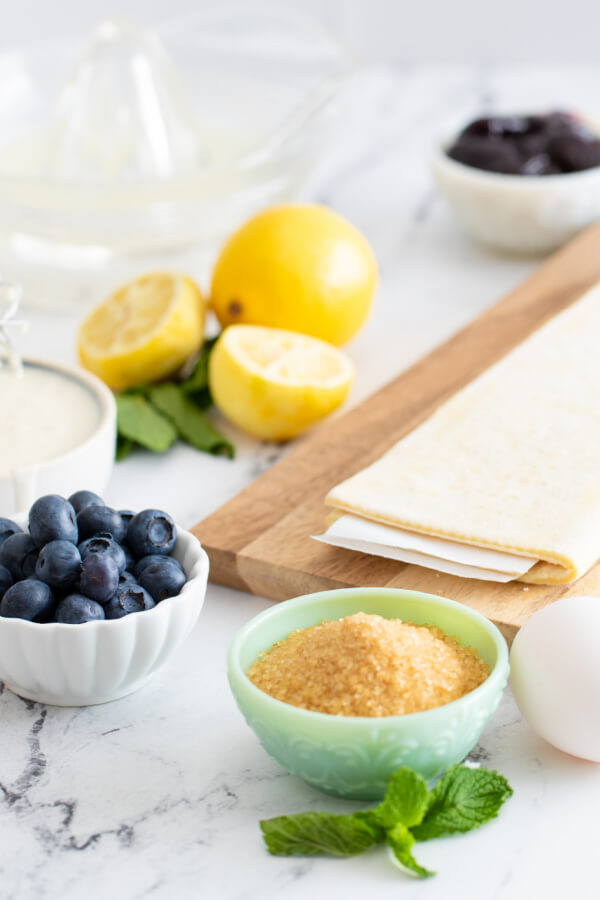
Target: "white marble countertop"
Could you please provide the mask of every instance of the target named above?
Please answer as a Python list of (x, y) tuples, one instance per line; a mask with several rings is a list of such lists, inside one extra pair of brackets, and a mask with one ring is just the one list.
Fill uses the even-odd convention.
[[(471, 758), (505, 773), (516, 792), (497, 820), (473, 834), (419, 845), (419, 860), (440, 874), (425, 882), (414, 881), (394, 868), (380, 850), (349, 860), (274, 858), (264, 852), (258, 819), (308, 809), (346, 811), (350, 804), (321, 795), (284, 771), (263, 750), (237, 710), (225, 679), (226, 648), (235, 631), (251, 616), (268, 606), (268, 601), (211, 585), (199, 623), (185, 645), (149, 685), (130, 697), (98, 707), (71, 709), (40, 706), (0, 690), (0, 896), (3, 900), (124, 898), (210, 898), (246, 900), (377, 896), (467, 900), (574, 896), (582, 900), (598, 898), (596, 800), (600, 795), (600, 766), (567, 757), (537, 739), (521, 718), (508, 691)], [(600, 71), (413, 69), (392, 73), (373, 70), (364, 82), (370, 124), (346, 142), (355, 155), (333, 153), (313, 185), (314, 196), (349, 216), (370, 238), (380, 259), (382, 282), (375, 312), (367, 327), (348, 349), (360, 371), (353, 404), (392, 377), (509, 290), (534, 268), (536, 261), (497, 257), (462, 236), (432, 186), (426, 158), (435, 136), (490, 103), (498, 108), (587, 107)], [(118, 507), (164, 507), (188, 527), (232, 496), (275, 461), (281, 450), (230, 434), (239, 449), (235, 462), (212, 458), (180, 445), (162, 457), (138, 455), (117, 466), (105, 499)], [(71, 360), (77, 315), (37, 312), (23, 346), (27, 352)]]

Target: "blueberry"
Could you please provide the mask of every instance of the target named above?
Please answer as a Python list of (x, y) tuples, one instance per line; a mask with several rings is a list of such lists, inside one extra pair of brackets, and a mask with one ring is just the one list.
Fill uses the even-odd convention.
[(145, 567), (152, 563), (158, 559), (163, 558), (161, 554), (151, 554), (141, 558), (134, 566), (133, 570), (137, 579), (139, 579), (140, 575), (144, 571)]
[(19, 581), (34, 574), (38, 554), (38, 550), (30, 534), (18, 533), (7, 538), (0, 546), (0, 565), (4, 566), (9, 570), (15, 581)]
[(116, 595), (109, 600), (105, 607), (106, 618), (111, 619), (121, 618), (129, 614), (150, 609), (156, 605), (151, 596), (141, 586), (132, 584), (125, 584), (120, 586)]
[(125, 525), (118, 512), (111, 508), (104, 505), (100, 506), (86, 506), (77, 516), (80, 540), (85, 540), (100, 533), (109, 533), (117, 543), (121, 543), (125, 536)]
[(58, 495), (51, 494), (39, 498), (32, 506), (29, 512), (29, 531), (38, 549), (55, 540), (65, 540), (77, 544), (78, 540), (78, 531), (75, 511), (72, 505), (66, 500)]
[(68, 498), (76, 513), (77, 514), (83, 509), (89, 506), (104, 506), (104, 502), (98, 495), (91, 491), (85, 490), (79, 490), (73, 494)]
[(153, 554), (168, 555), (174, 548), (177, 536), (175, 523), (167, 513), (154, 509), (147, 509), (137, 514), (130, 523), (127, 534), (127, 542), (134, 556), (139, 559), (144, 556)]
[(36, 579), (29, 578), (18, 582), (8, 589), (0, 602), (0, 616), (33, 620), (49, 613), (53, 606), (54, 598), (50, 587), (43, 582)]
[(168, 597), (176, 596), (186, 582), (186, 576), (180, 564), (171, 556), (156, 556), (152, 561), (145, 565), (139, 576), (139, 584), (148, 591), (154, 600), (158, 602)]
[(13, 579), (12, 575), (10, 571), (6, 566), (0, 565), (0, 601), (6, 591), (13, 583)]
[(15, 534), (22, 533), (23, 529), (10, 519), (0, 517), (0, 545), (9, 537)]
[(127, 564), (127, 560), (124, 548), (115, 541), (110, 534), (106, 533), (97, 535), (84, 541), (79, 545), (79, 549), (82, 560), (91, 554), (97, 554), (106, 555), (112, 557), (116, 563), (120, 573), (126, 570)]
[(133, 584), (137, 584), (137, 580), (134, 574), (131, 571), (127, 570), (120, 574), (119, 579), (119, 585), (126, 584), (126, 583)]
[(86, 622), (101, 620), (105, 618), (105, 613), (103, 607), (95, 601), (79, 594), (74, 593), (66, 596), (58, 605), (55, 614), (55, 621), (60, 623), (71, 624), (82, 624)]
[(134, 557), (130, 549), (126, 543), (121, 545), (125, 555), (126, 564), (125, 568), (130, 571), (133, 571), (135, 568), (136, 562)]
[(119, 513), (126, 527), (127, 527), (135, 515), (135, 512), (127, 509), (119, 510)]
[(90, 553), (84, 558), (79, 585), (81, 593), (90, 598), (101, 603), (106, 603), (116, 594), (119, 584), (119, 570), (116, 561), (106, 554)]
[(70, 542), (62, 540), (48, 542), (40, 551), (37, 560), (35, 570), (36, 577), (48, 584), (52, 589), (63, 590), (69, 588), (78, 578), (81, 568), (81, 558), (78, 548)]

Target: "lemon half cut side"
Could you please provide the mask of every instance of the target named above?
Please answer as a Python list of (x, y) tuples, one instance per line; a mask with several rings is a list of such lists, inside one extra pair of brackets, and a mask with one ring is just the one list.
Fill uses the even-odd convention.
[(78, 335), (78, 353), (82, 365), (102, 379), (114, 391), (159, 380), (177, 371), (191, 355), (199, 349), (204, 340), (205, 306), (200, 290), (193, 280), (184, 275), (163, 272), (144, 275), (117, 290), (84, 320)]
[(251, 325), (233, 325), (223, 332), (212, 352), (209, 365), (209, 382), (215, 404), (234, 424), (255, 437), (278, 441), (283, 441), (295, 437), (341, 405), (347, 396), (354, 378), (354, 366), (348, 357), (336, 348), (318, 339), (290, 331)]

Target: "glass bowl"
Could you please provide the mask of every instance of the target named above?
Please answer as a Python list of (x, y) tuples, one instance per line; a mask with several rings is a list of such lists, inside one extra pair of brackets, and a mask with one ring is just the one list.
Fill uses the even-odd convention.
[[(111, 284), (147, 267), (151, 253), (152, 265), (190, 266), (198, 272), (229, 232), (260, 207), (296, 198), (332, 128), (334, 98), (353, 65), (343, 49), (317, 25), (294, 13), (266, 4), (224, 5), (171, 21), (150, 33), (130, 23), (116, 20), (102, 23), (88, 41), (60, 36), (0, 55), (0, 108), (3, 124), (0, 140), (0, 271), (24, 285), (25, 302), (54, 306), (98, 299), (106, 289), (102, 277), (110, 267)], [(50, 297), (48, 276), (59, 289)]]

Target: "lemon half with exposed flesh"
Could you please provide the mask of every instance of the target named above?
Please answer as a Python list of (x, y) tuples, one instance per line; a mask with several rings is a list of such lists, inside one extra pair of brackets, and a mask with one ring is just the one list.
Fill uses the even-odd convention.
[(282, 441), (296, 436), (341, 405), (349, 392), (354, 376), (354, 366), (345, 354), (323, 341), (294, 332), (251, 325), (237, 325), (226, 328), (212, 351), (209, 366), (209, 383), (215, 404), (232, 422), (248, 433), (259, 438)]
[(205, 306), (199, 287), (187, 276), (170, 273), (153, 273), (142, 276), (117, 290), (84, 320), (78, 335), (78, 352), (82, 365), (102, 379), (108, 386), (117, 391), (133, 386), (159, 380), (177, 371), (191, 355), (199, 349), (204, 339)]

